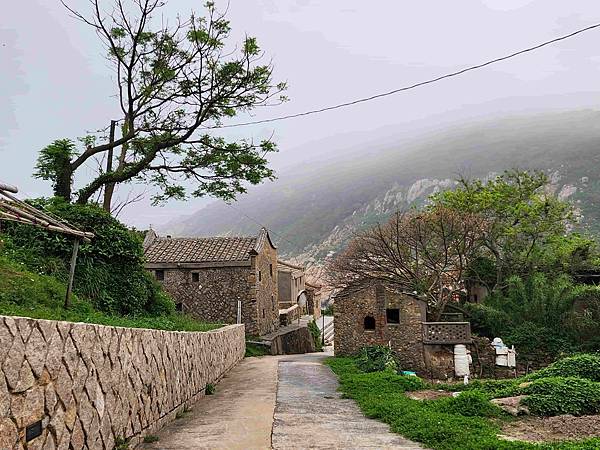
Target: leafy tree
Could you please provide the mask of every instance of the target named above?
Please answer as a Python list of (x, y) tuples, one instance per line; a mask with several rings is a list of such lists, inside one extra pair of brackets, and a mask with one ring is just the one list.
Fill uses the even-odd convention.
[(71, 200), (72, 175), (71, 164), (71, 159), (77, 155), (76, 146), (74, 142), (68, 139), (62, 139), (55, 141), (40, 151), (34, 174), (34, 177), (51, 181), (55, 195), (69, 201)]
[[(105, 170), (76, 192), (76, 203), (85, 204), (97, 193), (108, 186), (110, 194), (115, 185), (139, 180), (159, 188), (154, 201), (187, 197), (186, 181), (193, 183), (192, 196), (209, 195), (232, 200), (237, 194), (245, 191), (244, 183), (256, 184), (275, 175), (267, 165), (266, 154), (277, 150), (271, 139), (255, 142), (249, 139), (230, 141), (215, 134), (213, 129), (237, 114), (285, 100), (281, 93), (286, 88), (285, 83), (273, 83), (271, 64), (261, 64), (262, 53), (255, 38), (247, 36), (236, 50), (225, 47), (230, 33), (230, 24), (211, 2), (206, 3), (206, 14), (203, 18), (193, 14), (186, 20), (178, 18), (170, 25), (159, 17), (166, 2), (159, 0), (90, 0), (91, 11), (83, 12), (63, 3), (74, 16), (93, 29), (107, 49), (107, 58), (115, 73), (115, 95), (120, 111), (120, 135), (112, 139), (102, 135), (87, 136), (84, 150), (77, 155), (70, 152), (68, 162), (49, 157), (42, 151), (36, 172), (46, 179), (72, 182), (74, 174), (87, 162), (102, 158), (111, 160), (110, 170)], [(69, 201), (67, 189), (62, 188), (56, 192)]]
[(368, 280), (378, 280), (395, 285), (406, 291), (414, 291), (426, 297), (435, 317), (439, 318), (445, 306), (451, 299), (453, 294), (464, 289), (464, 274), (480, 245), (479, 241), (485, 225), (479, 216), (443, 207), (438, 207), (429, 211), (402, 213), (396, 213), (387, 223), (379, 225), (359, 235), (351, 241), (346, 250), (330, 263), (328, 270), (330, 280), (334, 285), (341, 286)]
[[(558, 243), (575, 220), (571, 205), (547, 193), (545, 189), (549, 182), (547, 176), (541, 172), (530, 172), (512, 170), (505, 173), (489, 181), (461, 179), (457, 190), (441, 192), (432, 198), (434, 207), (441, 206), (462, 212), (477, 214), (487, 223), (483, 230), (481, 256), (488, 259), (489, 263), (481, 265), (485, 270), (479, 280), (491, 290), (502, 288), (506, 279), (512, 275), (525, 275), (538, 270), (544, 254), (548, 251), (548, 245)], [(490, 282), (489, 273), (490, 262), (493, 266), (495, 275)], [(472, 267), (471, 276), (477, 276), (477, 267)]]

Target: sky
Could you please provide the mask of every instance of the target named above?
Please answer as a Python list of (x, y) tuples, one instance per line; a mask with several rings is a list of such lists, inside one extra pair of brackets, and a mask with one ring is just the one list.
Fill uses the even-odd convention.
[[(256, 37), (267, 58), (273, 61), (276, 80), (287, 81), (289, 103), (255, 112), (253, 120), (291, 114), (388, 91), (516, 51), (600, 21), (600, 3), (586, 0), (466, 0), (458, 2), (422, 0), (415, 2), (391, 0), (233, 0), (216, 2), (222, 9), (227, 7), (232, 27), (231, 45), (247, 34)], [(417, 135), (441, 126), (505, 115), (571, 109), (597, 109), (600, 99), (600, 29), (498, 64), (432, 85), (363, 104), (318, 115), (255, 126), (223, 130), (227, 138), (260, 138), (273, 135), (281, 151), (271, 159), (273, 167), (284, 177), (287, 169), (301, 170), (303, 163), (317, 164), (323, 159), (348, 157), (369, 146)], [(105, 52), (93, 31), (70, 16), (58, 0), (30, 0), (5, 4), (0, 25), (0, 180), (20, 187), (22, 197), (48, 195), (52, 191), (48, 183), (31, 177), (38, 151), (55, 139), (78, 137), (107, 126), (111, 118), (119, 118), (113, 73), (104, 56)], [(189, 215), (210, 201), (196, 199), (152, 208), (148, 193), (144, 200), (125, 209), (120, 219), (141, 228), (163, 224), (181, 215)], [(164, 12), (167, 17), (203, 11), (203, 0), (167, 0)], [(94, 171), (88, 168), (74, 180), (77, 189)], [(134, 186), (120, 190), (121, 196), (143, 192), (146, 187)], [(69, 4), (83, 11), (90, 5), (84, 0), (69, 0)], [(230, 123), (250, 119), (241, 115)]]

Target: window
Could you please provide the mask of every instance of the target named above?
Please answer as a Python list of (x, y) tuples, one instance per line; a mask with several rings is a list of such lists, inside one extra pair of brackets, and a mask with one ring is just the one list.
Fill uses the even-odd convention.
[(273, 277), (273, 264), (270, 264), (269, 269), (270, 267), (270, 276)]
[(400, 316), (399, 309), (386, 309), (386, 320), (388, 324), (399, 324), (400, 320)]
[(182, 312), (183, 310), (183, 305), (182, 303), (178, 303), (174, 306), (176, 307), (176, 311)]
[(155, 276), (156, 280), (160, 281), (164, 281), (164, 275), (165, 277), (164, 270), (155, 270)]
[(259, 283), (262, 279), (262, 274), (260, 270), (258, 272), (258, 277)]
[(364, 329), (367, 330), (375, 330), (375, 321), (374, 317), (370, 316), (366, 316), (364, 319)]
[(263, 307), (262, 312), (262, 317), (265, 318), (265, 310)]
[(192, 282), (197, 283), (199, 282), (199, 273), (197, 272), (193, 272), (192, 275)]

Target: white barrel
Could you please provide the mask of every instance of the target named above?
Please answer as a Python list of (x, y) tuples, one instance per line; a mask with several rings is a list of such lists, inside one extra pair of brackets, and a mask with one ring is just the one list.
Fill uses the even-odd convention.
[(466, 346), (463, 344), (456, 344), (454, 347), (454, 361), (455, 375), (458, 377), (462, 377), (470, 375), (469, 362), (469, 357)]

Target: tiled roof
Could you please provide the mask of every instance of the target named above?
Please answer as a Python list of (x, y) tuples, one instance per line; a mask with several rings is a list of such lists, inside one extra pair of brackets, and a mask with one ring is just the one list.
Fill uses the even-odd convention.
[(271, 242), (267, 232), (264, 228), (256, 237), (212, 237), (190, 238), (161, 238), (155, 234), (145, 241), (145, 255), (148, 263), (187, 263), (240, 262), (249, 261), (252, 253), (256, 254), (266, 242)]
[(211, 237), (207, 238), (158, 238), (147, 248), (145, 253), (148, 263), (183, 263), (206, 262), (225, 262), (246, 261), (250, 259), (250, 253), (255, 248), (257, 241), (257, 237)]

